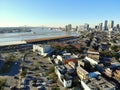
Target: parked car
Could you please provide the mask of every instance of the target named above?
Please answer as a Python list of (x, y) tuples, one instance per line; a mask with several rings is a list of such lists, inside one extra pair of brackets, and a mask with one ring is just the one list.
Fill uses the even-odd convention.
[(20, 88), (20, 90), (30, 90), (30, 87), (28, 85), (24, 85), (26, 86)]
[(41, 83), (44, 82), (42, 79), (40, 79), (36, 81), (39, 82)]
[(50, 80), (48, 80), (48, 84), (50, 84), (54, 83), (54, 80), (52, 79)]
[(40, 90), (46, 90), (46, 88), (42, 86), (38, 86), (37, 89)]
[(32, 71), (27, 71), (27, 74), (34, 74), (36, 72)]
[(33, 77), (28, 75), (28, 76), (25, 77), (29, 80), (32, 80), (33, 78)]
[(36, 87), (36, 83), (32, 83), (32, 86)]
[(45, 82), (41, 83), (43, 86), (46, 86), (47, 84), (48, 83)]

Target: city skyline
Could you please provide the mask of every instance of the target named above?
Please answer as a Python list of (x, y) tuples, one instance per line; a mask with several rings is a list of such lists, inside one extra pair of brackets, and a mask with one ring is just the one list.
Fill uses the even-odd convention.
[(114, 20), (115, 22), (115, 26), (118, 22), (119, 25), (120, 15), (119, 9), (120, 7), (119, 5), (120, 1), (118, 0), (114, 0), (114, 3), (113, 0), (92, 0), (94, 1), (86, 0), (73, 0), (75, 1), (71, 0), (37, 0), (31, 1), (33, 0), (1, 0), (0, 3), (0, 21), (1, 19), (0, 27), (9, 26), (21, 26), (25, 25), (32, 26), (54, 26), (60, 26), (64, 27), (67, 24), (71, 24), (74, 26), (86, 23), (89, 23), (91, 27), (92, 26), (98, 24), (105, 21), (106, 20), (111, 21), (109, 20)]

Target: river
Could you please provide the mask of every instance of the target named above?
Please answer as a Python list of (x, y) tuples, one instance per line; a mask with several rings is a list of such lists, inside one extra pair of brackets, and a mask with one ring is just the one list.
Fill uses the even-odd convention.
[(34, 28), (33, 27), (32, 32), (28, 32), (14, 33), (8, 33), (0, 34), (0, 42), (5, 42), (16, 41), (20, 41), (32, 39), (41, 38), (45, 38), (57, 36), (64, 36), (68, 35), (75, 36), (78, 34), (74, 32), (69, 32), (58, 30), (56, 30), (52, 29), (54, 30), (50, 30), (47, 28)]

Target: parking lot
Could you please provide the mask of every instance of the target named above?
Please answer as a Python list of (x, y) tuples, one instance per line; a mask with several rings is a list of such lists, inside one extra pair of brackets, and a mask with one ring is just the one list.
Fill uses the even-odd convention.
[(49, 90), (50, 86), (54, 83), (55, 84), (51, 78), (50, 80), (48, 76), (50, 75), (48, 73), (50, 72), (50, 68), (54, 68), (53, 64), (51, 63), (50, 62), (48, 58), (46, 57), (47, 58), (37, 55), (37, 54), (32, 52), (32, 53), (27, 54), (25, 58), (24, 62), (22, 62), (24, 65), (25, 70), (24, 68), (25, 72), (26, 70), (26, 74), (24, 78), (22, 78), (20, 85), (20, 86), (22, 89), (23, 90), (42, 90), (40, 89), (45, 90)]
[[(11, 75), (10, 77), (8, 72), (7, 79), (7, 83), (6, 85), (8, 86), (5, 86), (5, 90), (9, 90), (9, 88), (16, 86), (22, 90), (51, 90), (51, 88), (60, 88), (60, 90), (68, 90), (66, 89), (61, 85), (63, 84), (58, 83), (57, 75), (55, 74), (54, 70), (54, 66), (51, 62), (49, 58), (50, 57), (44, 57), (37, 54), (38, 53), (31, 52), (31, 49), (30, 51), (20, 52), (16, 52), (12, 53), (13, 54), (17, 56), (18, 58), (17, 63), (15, 63), (10, 71), (10, 73), (14, 72), (15, 71), (18, 73), (10, 74)], [(10, 54), (11, 54), (11, 53), (3, 53), (2, 56), (5, 57)], [(16, 68), (16, 66), (18, 67), (20, 68)]]

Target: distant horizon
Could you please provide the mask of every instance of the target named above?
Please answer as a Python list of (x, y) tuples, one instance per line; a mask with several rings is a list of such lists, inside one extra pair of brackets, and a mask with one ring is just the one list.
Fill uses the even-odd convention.
[[(62, 27), (60, 28), (65, 28), (66, 25), (71, 24), (74, 29), (76, 26), (84, 25), (85, 24), (89, 24), (90, 27), (93, 28), (97, 25), (99, 25), (101, 23), (105, 24), (104, 23), (105, 19), (103, 22), (99, 22), (95, 24), (92, 24), (92, 25), (88, 23), (82, 23), (77, 25), (77, 23), (76, 25), (69, 23), (65, 24), (60, 26), (61, 25), (50, 25), (52, 26), (48, 25), (32, 25), (34, 26), (30, 25), (20, 25), (14, 26), (16, 25), (12, 26), (0, 26), (0, 28), (5, 27), (52, 27), (50, 28), (54, 27), (57, 28)], [(114, 23), (114, 27), (115, 26), (118, 24), (120, 25), (120, 23), (118, 23), (116, 23), (113, 19)], [(108, 26), (109, 24), (109, 22), (112, 20), (107, 20), (108, 22)]]
[(111, 21), (109, 20), (114, 20), (115, 24), (120, 24), (120, 11), (119, 13), (120, 5), (120, 0), (91, 0), (93, 1), (87, 0), (33, 0), (0, 0), (0, 27), (17, 27), (27, 25), (27, 26), (38, 27), (42, 26), (53, 27), (65, 27), (65, 25), (70, 24), (72, 24), (74, 28), (77, 25), (84, 25), (82, 24), (86, 23), (90, 24), (90, 27), (97, 25), (102, 22), (102, 23), (106, 20)]

